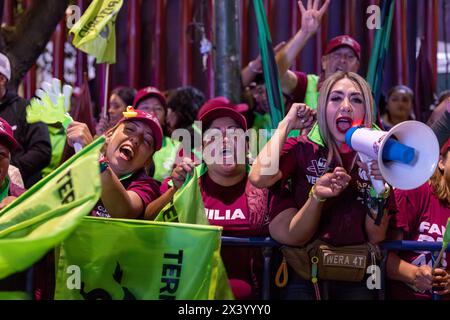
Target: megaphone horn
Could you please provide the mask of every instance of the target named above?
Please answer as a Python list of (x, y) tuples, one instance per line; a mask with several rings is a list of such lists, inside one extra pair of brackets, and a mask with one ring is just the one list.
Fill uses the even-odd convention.
[[(437, 138), (431, 129), (426, 125), (417, 121), (405, 121), (395, 126), (388, 132), (366, 128), (354, 127), (347, 131), (346, 136), (346, 142), (351, 148), (359, 153), (362, 157), (364, 162), (372, 160), (377, 160), (382, 175), (385, 181), (395, 188), (406, 190), (414, 189), (425, 183), (433, 174), (436, 169), (439, 157), (439, 146)], [(378, 193), (381, 186), (376, 187), (377, 182), (372, 181)]]

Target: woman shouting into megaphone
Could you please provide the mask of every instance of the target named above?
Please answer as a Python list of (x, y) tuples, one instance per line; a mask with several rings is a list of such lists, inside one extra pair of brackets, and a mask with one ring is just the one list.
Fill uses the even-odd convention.
[[(374, 292), (367, 288), (365, 279), (367, 267), (376, 263), (374, 244), (384, 240), (389, 218), (384, 217), (380, 225), (375, 225), (373, 219), (377, 215), (368, 207), (371, 191), (370, 177), (366, 172), (366, 168), (357, 159), (357, 154), (345, 144), (345, 134), (352, 126), (359, 125), (372, 128), (373, 102), (370, 89), (366, 81), (356, 74), (339, 72), (326, 79), (320, 89), (317, 111), (317, 123), (307, 136), (287, 139), (289, 132), (295, 129), (296, 115), (292, 109), (278, 127), (274, 135), (258, 156), (250, 173), (250, 181), (259, 187), (271, 187), (275, 195), (271, 202), (273, 211), (278, 214), (270, 224), (270, 234), (276, 240), (287, 245), (282, 251), (290, 267), (286, 295), (287, 299), (308, 299), (319, 298), (325, 294), (331, 299), (374, 299)], [(371, 165), (371, 175), (378, 180), (382, 179), (378, 169), (378, 165), (375, 160)], [(278, 170), (268, 170), (274, 163), (279, 163)], [(290, 191), (285, 191), (285, 186), (290, 180)], [(328, 290), (324, 290), (326, 283)]]

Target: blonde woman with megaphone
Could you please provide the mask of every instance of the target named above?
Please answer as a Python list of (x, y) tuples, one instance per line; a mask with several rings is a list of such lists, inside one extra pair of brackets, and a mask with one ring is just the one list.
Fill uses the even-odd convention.
[[(272, 211), (279, 213), (270, 224), (270, 232), (272, 237), (279, 242), (287, 245), (282, 249), (289, 266), (289, 279), (286, 290), (285, 299), (319, 299), (325, 296), (331, 299), (374, 299), (376, 290), (368, 290), (365, 279), (367, 267), (376, 263), (376, 256), (373, 244), (384, 240), (389, 218), (385, 215), (380, 225), (375, 225), (376, 212), (368, 208), (371, 191), (370, 179), (383, 180), (376, 160), (371, 163), (370, 176), (366, 172), (367, 167), (358, 161), (357, 154), (345, 144), (345, 134), (352, 126), (361, 125), (370, 129), (373, 125), (373, 102), (370, 89), (365, 80), (357, 74), (338, 72), (328, 78), (323, 84), (320, 91), (317, 113), (317, 123), (308, 136), (287, 139), (288, 134), (295, 126), (303, 114), (292, 109), (299, 106), (294, 105), (279, 126), (271, 139), (257, 157), (250, 174), (250, 180), (259, 187), (283, 186), (290, 179), (292, 187), (289, 193), (276, 193), (272, 203)], [(279, 171), (268, 175), (265, 164), (279, 161)]]

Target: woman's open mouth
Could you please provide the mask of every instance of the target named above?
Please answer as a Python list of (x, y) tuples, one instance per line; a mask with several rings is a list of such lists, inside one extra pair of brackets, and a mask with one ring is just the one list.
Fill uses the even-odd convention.
[(343, 134), (345, 134), (353, 125), (353, 119), (352, 119), (349, 117), (340, 117), (336, 119), (336, 127), (339, 132)]
[(128, 145), (124, 145), (119, 148), (120, 156), (123, 160), (130, 161), (134, 158), (134, 153), (133, 149), (129, 146)]

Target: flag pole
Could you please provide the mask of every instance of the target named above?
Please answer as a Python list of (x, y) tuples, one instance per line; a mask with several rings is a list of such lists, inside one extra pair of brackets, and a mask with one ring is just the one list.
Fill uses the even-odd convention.
[(108, 102), (109, 81), (109, 74), (110, 64), (108, 63), (106, 63), (105, 77), (104, 96), (103, 106), (102, 113), (102, 117), (106, 119), (108, 106), (107, 104)]

